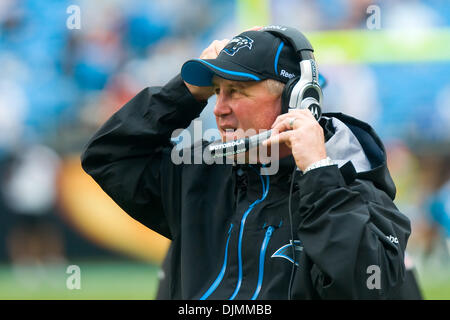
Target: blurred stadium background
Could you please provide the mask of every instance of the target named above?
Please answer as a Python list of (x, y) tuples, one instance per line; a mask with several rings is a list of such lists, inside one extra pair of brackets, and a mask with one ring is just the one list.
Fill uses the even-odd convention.
[[(368, 121), (381, 136), (388, 151), (389, 166), (398, 187), (396, 204), (411, 219), (413, 230), (407, 250), (415, 266), (424, 297), (428, 299), (450, 299), (450, 36), (450, 0), (409, 0), (387, 1), (343, 0), (226, 0), (111, 0), (81, 1), (0, 0), (0, 299), (151, 299), (155, 297), (161, 262), (170, 242), (130, 219), (118, 208), (80, 168), (79, 155), (88, 138), (114, 112), (144, 87), (163, 84), (178, 73), (183, 62), (198, 55), (212, 40), (228, 38), (254, 25), (277, 24), (291, 25), (305, 32), (313, 44), (321, 74), (328, 80), (324, 93), (326, 111), (341, 111)], [(69, 290), (66, 286), (68, 265), (79, 265), (81, 272), (81, 290)], [(68, 24), (74, 12), (66, 9), (73, 4), (79, 7), (80, 28), (70, 29)], [(205, 129), (215, 125), (211, 112), (213, 100), (202, 114)]]

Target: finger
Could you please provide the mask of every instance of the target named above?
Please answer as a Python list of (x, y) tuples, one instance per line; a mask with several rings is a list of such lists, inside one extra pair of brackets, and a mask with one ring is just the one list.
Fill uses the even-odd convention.
[(291, 118), (297, 115), (299, 110), (291, 110), (287, 113), (285, 113), (278, 116), (272, 125), (273, 128), (281, 122), (285, 121), (285, 119), (290, 118)]
[[(286, 113), (279, 116), (277, 118), (272, 125), (272, 129), (273, 128), (277, 126), (281, 123), (286, 121), (286, 119), (291, 119), (294, 117), (300, 121), (300, 123), (299, 124), (297, 120), (294, 122), (298, 125), (303, 121), (311, 119), (315, 119), (311, 112), (309, 110), (305, 109), (300, 109), (302, 110), (290, 110), (289, 113)], [(288, 129), (293, 129), (289, 127), (288, 127)]]
[(200, 59), (215, 59), (223, 48), (224, 48), (229, 41), (228, 39), (225, 39), (221, 40), (214, 40), (202, 53), (201, 52)]
[(269, 146), (273, 144), (289, 143), (292, 132), (280, 132), (280, 133), (275, 135), (271, 135), (268, 139), (262, 142), (262, 145), (265, 147)]
[(289, 117), (284, 117), (278, 121), (272, 129), (272, 130), (275, 129), (281, 132), (287, 131), (289, 130), (293, 130), (297, 128), (301, 125), (300, 121), (305, 121), (305, 119), (299, 116), (292, 116), (292, 115)]
[(267, 147), (274, 144), (280, 144), (284, 143), (288, 145), (290, 148), (290, 136), (291, 132), (282, 132), (277, 135), (273, 136), (272, 136), (263, 142), (262, 145), (263, 147)]
[(270, 135), (267, 139), (271, 138), (269, 137), (274, 137), (278, 135), (279, 135), (280, 132), (279, 131), (276, 127), (275, 129), (271, 129), (271, 131)]
[(316, 120), (316, 119), (311, 111), (312, 110), (306, 109), (302, 109), (303, 112), (302, 113), (305, 117), (315, 120)]
[(284, 121), (288, 118), (292, 117), (292, 115), (288, 116), (288, 114), (283, 114), (277, 117), (272, 125), (272, 129), (273, 128), (277, 127), (280, 123)]
[(279, 121), (277, 124), (272, 130), (276, 130), (280, 132), (285, 132), (293, 129), (293, 127), (291, 127), (291, 121), (294, 121), (295, 123), (295, 118), (291, 118), (293, 117), (289, 118), (285, 118), (283, 121)]
[(228, 43), (231, 40), (227, 39), (224, 39), (215, 44), (216, 55), (218, 55), (222, 50)]

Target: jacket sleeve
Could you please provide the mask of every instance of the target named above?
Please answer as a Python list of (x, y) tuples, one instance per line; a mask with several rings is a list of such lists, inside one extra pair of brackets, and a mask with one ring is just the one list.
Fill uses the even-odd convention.
[(357, 179), (348, 186), (339, 169), (334, 165), (311, 170), (299, 179), (300, 194), (299, 225), (297, 230), (299, 238), (303, 243), (305, 253), (312, 262), (311, 275), (312, 283), (320, 297), (324, 299), (387, 299), (393, 290), (402, 284), (405, 275), (404, 254), (410, 231), (410, 220), (397, 210), (393, 202), (382, 190), (375, 188), (372, 182)]
[(170, 157), (171, 151), (173, 146), (170, 140), (172, 132), (176, 129), (188, 127), (191, 121), (198, 116), (206, 105), (206, 101), (202, 103), (196, 102), (179, 75), (162, 87), (151, 87), (144, 89), (112, 116), (94, 135), (89, 141), (81, 157), (82, 167), (122, 209), (135, 219), (155, 231), (171, 239), (178, 225), (177, 211), (179, 213), (179, 192), (182, 166), (173, 164)]

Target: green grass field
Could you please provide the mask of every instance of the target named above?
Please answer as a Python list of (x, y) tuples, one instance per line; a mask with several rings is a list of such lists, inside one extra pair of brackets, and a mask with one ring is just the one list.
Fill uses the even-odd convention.
[(80, 299), (119, 300), (134, 299), (138, 300), (145, 299), (154, 299), (157, 288), (157, 277), (158, 267), (149, 264), (129, 262), (89, 262), (70, 263), (80, 266), (80, 279), (81, 288), (69, 290), (65, 282), (72, 274), (66, 274), (67, 264), (43, 268), (30, 267), (13, 271), (11, 267), (6, 265), (0, 265), (0, 299), (54, 299), (63, 300)]
[[(45, 300), (49, 299), (68, 300), (76, 299), (119, 300), (133, 299), (138, 300), (154, 299), (156, 294), (158, 267), (150, 264), (131, 262), (105, 262), (82, 261), (71, 263), (80, 266), (81, 275), (80, 280), (81, 288), (69, 290), (66, 285), (66, 280), (72, 275), (65, 272), (69, 264), (49, 266), (42, 268), (25, 268), (13, 271), (9, 265), (0, 265), (0, 299), (26, 299)], [(425, 299), (450, 299), (450, 271), (444, 272), (433, 269), (428, 272), (422, 271), (419, 277)]]
[(419, 270), (421, 271), (415, 274), (418, 275), (418, 280), (421, 287), (424, 299), (439, 300), (450, 300), (450, 267), (440, 266), (442, 267), (429, 267)]

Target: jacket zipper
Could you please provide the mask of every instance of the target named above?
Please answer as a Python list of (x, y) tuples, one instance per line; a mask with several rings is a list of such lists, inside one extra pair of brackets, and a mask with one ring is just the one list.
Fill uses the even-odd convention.
[(228, 247), (231, 234), (231, 231), (233, 227), (233, 224), (231, 224), (229, 229), (228, 231), (228, 235), (226, 243), (224, 258), (224, 261), (221, 270), (219, 274), (213, 283), (210, 287), (203, 295), (200, 299), (200, 300), (204, 300), (206, 299), (214, 292), (221, 282), (224, 276), (226, 269), (228, 253)]
[(240, 227), (238, 245), (238, 281), (235, 289), (232, 295), (228, 300), (234, 300), (240, 289), (242, 282), (242, 276), (243, 278), (242, 269), (242, 241), (243, 235), (246, 219), (250, 212), (251, 212), (255, 205), (265, 200), (269, 190), (269, 185), (270, 181), (268, 175), (266, 175), (267, 186), (264, 182), (263, 176), (259, 175), (261, 179), (263, 191), (263, 194), (261, 198), (252, 203), (244, 214), (241, 220)]
[(267, 247), (273, 232), (275, 228), (273, 226), (269, 226), (265, 234), (265, 237), (261, 246), (259, 260), (259, 268), (258, 281), (257, 286), (251, 300), (255, 300), (258, 296), (260, 292), (262, 286), (264, 274), (264, 268), (265, 258)]

